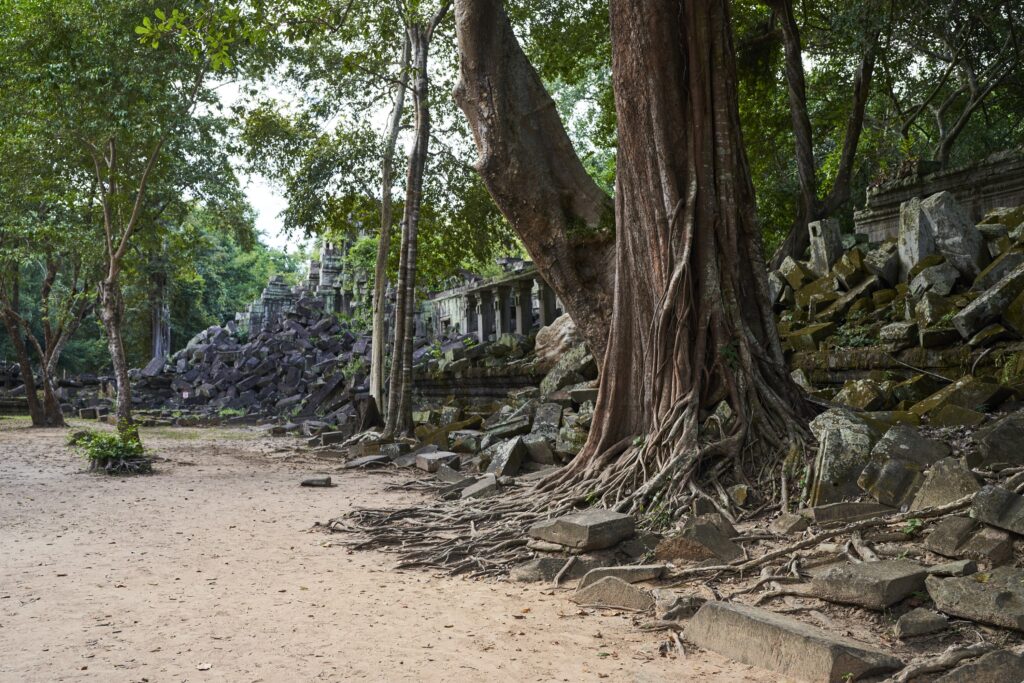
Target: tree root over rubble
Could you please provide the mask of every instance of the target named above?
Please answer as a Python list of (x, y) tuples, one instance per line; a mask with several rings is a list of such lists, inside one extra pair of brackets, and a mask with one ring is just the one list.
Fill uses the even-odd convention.
[[(514, 565), (536, 557), (527, 546), (526, 530), (533, 524), (599, 502), (578, 487), (563, 489), (551, 485), (559, 480), (557, 475), (541, 481), (537, 488), (517, 490), (501, 498), (467, 501), (441, 502), (400, 509), (358, 509), (330, 521), (327, 526), (330, 531), (351, 534), (356, 539), (346, 544), (353, 549), (376, 549), (399, 554), (397, 568), (424, 568), (477, 577), (503, 575)], [(946, 505), (878, 517), (819, 532), (790, 545), (753, 558), (746, 557), (729, 564), (682, 568), (665, 577), (680, 585), (694, 578), (727, 573), (741, 575), (779, 561), (795, 559), (798, 553), (838, 537), (848, 537), (847, 552), (868, 560), (873, 553), (858, 534), (867, 529), (900, 524), (912, 519), (934, 519), (955, 513), (970, 505), (972, 494)], [(709, 496), (690, 479), (691, 498), (710, 498), (732, 520), (726, 496)], [(1012, 469), (1004, 486), (1019, 493), (1024, 487), (1024, 473)], [(729, 460), (721, 460), (708, 474), (722, 473)], [(623, 443), (618, 445), (620, 454), (634, 446)]]
[(951, 669), (965, 659), (975, 658), (996, 649), (992, 643), (981, 642), (967, 646), (951, 646), (941, 654), (919, 664), (908, 666), (893, 677), (887, 679), (886, 683), (906, 683), (924, 675), (942, 672)]

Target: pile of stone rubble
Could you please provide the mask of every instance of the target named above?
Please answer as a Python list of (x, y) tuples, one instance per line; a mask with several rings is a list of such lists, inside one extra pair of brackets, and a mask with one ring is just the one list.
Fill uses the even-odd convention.
[(369, 363), (369, 339), (364, 335), (356, 336), (333, 315), (324, 314), (322, 300), (308, 297), (299, 300), (294, 309), (265, 329), (254, 331), (250, 339), (240, 334), (233, 322), (204, 330), (191, 339), (185, 347), (166, 359), (157, 358), (146, 367), (134, 373), (133, 391), (141, 405), (159, 407), (165, 410), (267, 416), (315, 416), (329, 424), (343, 423), (354, 411), (352, 399)]
[(573, 458), (586, 440), (597, 394), (595, 361), (582, 343), (563, 352), (551, 350), (542, 340), (539, 350), (542, 355), (557, 357), (538, 387), (529, 387), (512, 392), (506, 401), (485, 403), (450, 401), (432, 406), (425, 402), (414, 412), (415, 438), (393, 443), (383, 443), (371, 433), (358, 436), (358, 443), (353, 443), (351, 430), (326, 429), (310, 437), (308, 445), (321, 455), (351, 457), (346, 466), (356, 468), (390, 465), (420, 469), (435, 476), (441, 494), (446, 497), (479, 498), (497, 494), (505, 486), (515, 485), (517, 478), (531, 479)]
[(899, 237), (870, 249), (862, 245), (845, 251), (836, 221), (811, 223), (811, 258), (807, 263), (790, 259), (769, 276), (784, 347), (790, 354), (797, 381), (814, 394), (862, 410), (914, 410), (920, 417), (927, 413), (933, 422), (949, 426), (980, 424), (983, 410), (996, 407), (1008, 394), (998, 392), (972, 403), (942, 401), (938, 406), (919, 403), (947, 383), (963, 375), (983, 376), (989, 383), (1018, 384), (1024, 381), (1024, 224), (1024, 207), (993, 210), (976, 226), (949, 193), (942, 192), (921, 201), (911, 200), (902, 204)]

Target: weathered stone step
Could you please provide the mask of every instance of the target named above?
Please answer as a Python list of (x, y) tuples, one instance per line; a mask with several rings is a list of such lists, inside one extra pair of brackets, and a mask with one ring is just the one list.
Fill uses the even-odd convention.
[(693, 644), (737, 661), (767, 669), (798, 680), (816, 683), (838, 683), (895, 670), (904, 666), (900, 660), (881, 650), (855, 640), (836, 636), (787, 616), (750, 606), (719, 602), (708, 602), (700, 609), (686, 628), (685, 638)]

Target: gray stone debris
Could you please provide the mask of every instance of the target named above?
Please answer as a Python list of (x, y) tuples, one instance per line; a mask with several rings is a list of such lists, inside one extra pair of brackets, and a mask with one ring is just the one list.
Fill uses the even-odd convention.
[(953, 317), (952, 324), (964, 339), (969, 339), (977, 332), (990, 323), (997, 321), (1015, 299), (1024, 292), (1024, 263), (1005, 276), (997, 283), (975, 299)]
[(651, 592), (655, 600), (655, 615), (658, 620), (674, 621), (688, 619), (694, 615), (707, 600), (701, 597), (690, 595), (683, 595), (667, 589), (655, 589)]
[(920, 198), (913, 198), (901, 204), (898, 237), (898, 249), (900, 264), (900, 279), (905, 279), (910, 271), (923, 259), (936, 252), (936, 247), (930, 224), (922, 210)]
[(927, 577), (926, 587), (937, 609), (947, 614), (997, 626), (1024, 631), (1024, 571), (1009, 567), (1000, 567), (991, 571), (958, 578)]
[(628, 583), (635, 583), (654, 580), (661, 577), (667, 567), (663, 564), (656, 564), (652, 565), (632, 565), (598, 568), (592, 570), (585, 575), (577, 588), (584, 588), (606, 577), (612, 576)]
[(472, 478), (445, 464), (441, 464), (435, 473), (437, 480), (445, 483), (454, 484), (469, 480), (472, 481)]
[[(566, 564), (568, 557), (539, 557), (513, 567), (510, 573), (511, 580), (521, 583), (552, 582)], [(577, 558), (569, 568), (563, 578), (567, 580), (578, 580), (595, 568), (604, 566), (612, 562), (612, 557), (586, 556), (577, 556)]]
[(729, 536), (710, 521), (695, 519), (688, 522), (681, 531), (667, 538), (658, 545), (654, 554), (661, 561), (688, 562), (700, 562), (711, 560), (727, 563), (744, 557), (742, 548), (730, 540)]
[(1000, 418), (991, 424), (978, 430), (974, 437), (979, 446), (980, 466), (991, 467), (996, 465), (1017, 466), (1024, 465), (1024, 411), (1019, 411)]
[(972, 518), (999, 528), (1019, 534), (1024, 534), (1024, 497), (1015, 494), (1001, 487), (990, 485), (983, 488), (973, 499), (970, 513)]
[(965, 576), (978, 572), (978, 567), (974, 560), (963, 559), (931, 566), (927, 568), (929, 576), (951, 577), (949, 576), (960, 577)]
[(944, 443), (922, 436), (916, 428), (905, 425), (897, 425), (890, 428), (875, 445), (871, 453), (872, 459), (876, 462), (883, 462), (888, 459), (895, 458), (917, 464), (923, 468), (931, 465), (942, 458), (949, 457), (951, 453), (950, 447)]
[(881, 465), (874, 462), (868, 463), (858, 479), (859, 486), (881, 504), (898, 508), (914, 495), (922, 481), (920, 466), (914, 463), (894, 458), (886, 461)]
[(889, 241), (884, 243), (878, 248), (868, 253), (864, 260), (864, 266), (867, 271), (878, 278), (887, 286), (895, 286), (899, 279), (899, 270), (900, 264), (898, 248), (895, 242)]
[(810, 523), (808, 519), (802, 515), (795, 513), (782, 513), (776, 519), (772, 521), (769, 527), (771, 532), (780, 535), (789, 535), (799, 533), (807, 529)]
[(837, 502), (846, 497), (856, 495), (858, 491), (856, 483), (857, 477), (870, 459), (872, 449), (881, 436), (876, 429), (850, 411), (841, 409), (831, 409), (819, 415), (811, 421), (809, 426), (819, 445), (815, 466), (816, 477), (811, 492), (811, 504), (816, 505)]
[(925, 539), (924, 544), (925, 548), (935, 553), (948, 557), (957, 557), (959, 549), (970, 536), (978, 527), (977, 522), (966, 517), (955, 516), (946, 518), (937, 523), (935, 527)]
[(858, 605), (872, 609), (881, 610), (899, 602), (913, 593), (923, 589), (927, 571), (923, 566), (911, 561), (897, 559), (848, 564), (830, 567), (812, 578), (811, 589), (815, 596), (828, 601)]
[(343, 466), (348, 469), (366, 468), (387, 465), (392, 461), (387, 455), (369, 455), (352, 459)]
[(971, 219), (950, 192), (943, 191), (930, 196), (921, 203), (921, 209), (929, 222), (936, 247), (959, 272), (970, 280), (974, 279), (988, 263), (990, 259), (984, 238)]
[(499, 490), (497, 479), (494, 474), (485, 474), (474, 483), (461, 490), (461, 499), (477, 499), (490, 497), (497, 494)]
[(944, 630), (948, 627), (948, 618), (929, 609), (918, 607), (901, 616), (897, 621), (894, 631), (897, 638), (904, 639), (933, 633)]
[(976, 492), (981, 488), (975, 477), (965, 463), (961, 459), (949, 457), (936, 462), (925, 475), (925, 481), (914, 498), (910, 509), (917, 510), (947, 504)]
[(946, 262), (923, 268), (910, 282), (910, 293), (915, 298), (919, 298), (929, 292), (939, 296), (948, 296), (953, 290), (960, 275), (956, 268)]
[(518, 436), (512, 439), (494, 447), (491, 453), (491, 459), (486, 471), (499, 477), (506, 476), (514, 476), (520, 469), (523, 459), (527, 452), (522, 437)]
[(998, 566), (1009, 563), (1013, 557), (1013, 544), (1011, 535), (1005, 531), (985, 526), (974, 532), (957, 550), (959, 556), (973, 559), (991, 566)]
[(731, 659), (803, 681), (838, 683), (893, 671), (904, 666), (900, 660), (881, 650), (849, 638), (838, 637), (790, 617), (758, 608), (733, 603), (707, 602), (691, 620), (684, 633), (685, 639), (699, 647), (716, 652)]
[(841, 502), (826, 505), (822, 505), (811, 508), (809, 512), (815, 524), (824, 527), (838, 526), (849, 523), (886, 515), (897, 511), (892, 507), (876, 503), (866, 502)]
[(975, 520), (964, 517), (950, 517), (939, 522), (924, 542), (924, 547), (932, 552), (948, 557), (965, 558), (993, 566), (999, 566), (1011, 561), (1013, 554), (1012, 537), (1005, 531), (981, 525)]
[(459, 454), (447, 451), (434, 451), (432, 452), (421, 452), (416, 455), (416, 467), (429, 473), (436, 473), (442, 464), (450, 466), (457, 464), (459, 458)]
[(1005, 252), (993, 260), (991, 264), (982, 271), (974, 281), (972, 289), (976, 291), (983, 291), (992, 287), (1013, 270), (1024, 263), (1024, 252), (1016, 250)]
[(580, 551), (597, 550), (611, 547), (624, 540), (633, 536), (635, 532), (635, 521), (628, 515), (604, 509), (595, 508), (535, 524), (527, 534), (533, 538), (559, 544)]
[(530, 461), (540, 464), (556, 464), (556, 459), (551, 447), (552, 440), (547, 439), (541, 434), (532, 433), (522, 437), (522, 442), (526, 450), (526, 454)]
[(808, 223), (808, 229), (810, 240), (810, 269), (819, 276), (825, 276), (843, 253), (843, 248), (839, 221), (835, 219), (826, 219)]
[(648, 591), (644, 590), (613, 576), (608, 576), (586, 586), (578, 588), (570, 599), (580, 605), (624, 609), (636, 611), (647, 611), (654, 608), (654, 599)]
[(1024, 658), (1006, 650), (998, 650), (986, 654), (974, 661), (964, 664), (935, 680), (935, 683), (1015, 683), (1024, 680)]

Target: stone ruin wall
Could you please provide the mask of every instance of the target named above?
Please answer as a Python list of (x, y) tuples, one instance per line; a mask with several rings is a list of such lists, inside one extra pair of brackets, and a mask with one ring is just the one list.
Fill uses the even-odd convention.
[(973, 221), (978, 221), (991, 209), (1024, 205), (1024, 148), (997, 153), (980, 162), (946, 170), (937, 170), (934, 165), (922, 162), (915, 173), (868, 190), (864, 209), (854, 213), (855, 233), (867, 238), (868, 243), (876, 244), (897, 237), (901, 204), (915, 197), (922, 198), (943, 191), (951, 192)]

